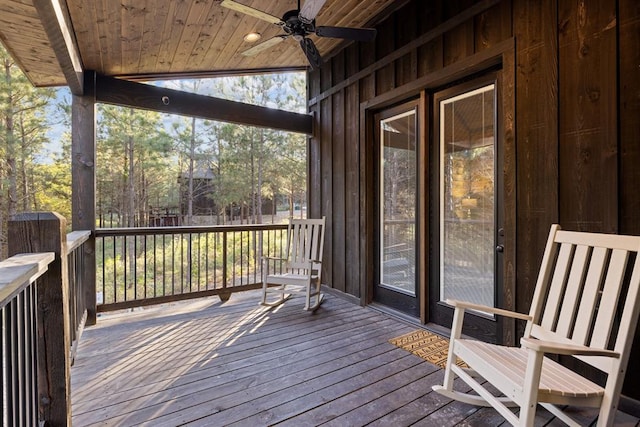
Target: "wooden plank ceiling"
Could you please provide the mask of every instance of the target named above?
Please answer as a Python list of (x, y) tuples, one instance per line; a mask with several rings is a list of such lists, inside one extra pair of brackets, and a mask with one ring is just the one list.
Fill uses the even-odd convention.
[[(241, 53), (254, 45), (243, 41), (243, 36), (251, 31), (262, 34), (261, 42), (282, 33), (279, 26), (221, 7), (219, 0), (112, 0), (102, 1), (66, 0), (84, 70), (94, 70), (104, 75), (137, 78), (161, 76), (232, 74), (253, 71), (307, 67), (307, 61), (297, 42), (291, 38), (253, 57), (244, 57)], [(34, 4), (38, 0), (0, 0), (0, 38), (35, 86), (67, 85), (63, 73), (40, 20), (42, 14)], [(372, 26), (384, 18), (395, 5), (393, 0), (327, 0), (317, 17), (317, 25), (330, 26), (359, 27)], [(289, 10), (297, 9), (297, 0), (236, 0), (239, 2), (279, 17)], [(344, 41), (340, 39), (320, 38), (311, 36), (322, 56), (329, 56)]]

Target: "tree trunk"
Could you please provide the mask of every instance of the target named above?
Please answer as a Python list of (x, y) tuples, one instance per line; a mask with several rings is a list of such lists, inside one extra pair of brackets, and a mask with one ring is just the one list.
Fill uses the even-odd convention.
[(264, 147), (264, 130), (262, 129), (260, 130), (259, 151), (259, 158), (257, 176), (256, 202), (257, 223), (262, 224), (263, 221), (262, 216), (262, 197), (263, 171), (264, 157), (263, 159)]
[(275, 190), (272, 193), (272, 209), (271, 222), (272, 224), (275, 223), (275, 219), (277, 212), (277, 204)]
[[(29, 175), (27, 172), (27, 156), (28, 158), (26, 135), (24, 125), (24, 118), (21, 113), (19, 117), (20, 125), (21, 155), (20, 158), (21, 168), (20, 172), (21, 176), (21, 184), (23, 188), (22, 207), (22, 211), (26, 212), (30, 210), (30, 202), (31, 194), (29, 182)], [(35, 193), (32, 198), (35, 201)], [(35, 202), (34, 203), (34, 210), (35, 208)]]
[[(138, 217), (140, 226), (148, 226), (149, 222), (148, 218), (149, 218), (147, 206), (148, 206), (147, 193), (147, 185), (144, 166), (140, 168), (140, 194), (138, 208)], [(144, 164), (142, 160), (140, 164)]]
[(194, 160), (195, 156), (196, 136), (196, 118), (192, 117), (191, 127), (190, 150), (189, 158), (188, 177), (187, 205), (187, 225), (193, 225), (193, 214), (194, 184), (194, 170), (195, 164)]
[(7, 59), (4, 64), (5, 70), (5, 79), (7, 87), (7, 104), (5, 112), (6, 157), (6, 168), (8, 189), (7, 200), (7, 217), (17, 213), (17, 188), (16, 171), (15, 142), (13, 113), (13, 96), (11, 88), (12, 79), (11, 70), (12, 63)]
[(256, 223), (256, 196), (255, 163), (255, 154), (254, 137), (254, 133), (252, 129), (250, 135), (251, 140), (250, 145), (250, 169), (251, 177), (250, 175), (251, 197), (251, 211), (252, 223)]
[(127, 185), (128, 203), (127, 209), (128, 223), (128, 227), (135, 227), (135, 183), (134, 176), (135, 172), (134, 153), (134, 140), (132, 135), (129, 135), (127, 143), (128, 153), (128, 174)]
[(293, 183), (291, 183), (291, 191), (290, 191), (288, 196), (289, 204), (289, 217), (293, 218), (294, 214), (294, 190), (295, 192), (294, 188), (295, 188)]
[[(134, 150), (134, 144), (133, 131), (131, 128), (127, 140), (128, 166), (127, 192), (128, 194), (128, 204), (127, 208), (128, 222), (128, 227), (135, 227), (135, 173)], [(137, 237), (135, 236), (125, 237), (127, 244), (127, 252), (129, 264), (129, 271), (128, 275), (129, 281), (127, 289), (135, 288), (136, 284), (136, 241)], [(133, 118), (134, 111), (130, 108), (130, 117)], [(129, 125), (132, 126), (131, 120)]]

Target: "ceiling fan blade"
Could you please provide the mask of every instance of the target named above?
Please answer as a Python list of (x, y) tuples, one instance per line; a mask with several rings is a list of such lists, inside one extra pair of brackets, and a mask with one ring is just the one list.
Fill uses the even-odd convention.
[(299, 17), (302, 21), (306, 23), (310, 23), (314, 20), (326, 1), (327, 0), (306, 0), (301, 8), (299, 12)]
[(262, 20), (278, 25), (284, 25), (280, 18), (274, 16), (269, 14), (237, 2), (232, 0), (222, 0), (220, 4), (221, 6)]
[(241, 53), (244, 56), (254, 56), (261, 52), (274, 46), (278, 44), (284, 40), (289, 36), (287, 35), (278, 35), (263, 42)]
[(315, 34), (321, 37), (340, 38), (364, 42), (369, 42), (374, 40), (377, 32), (376, 29), (370, 28), (352, 28), (340, 27), (320, 26), (316, 28)]
[(319, 69), (322, 64), (322, 59), (315, 45), (311, 39), (305, 37), (300, 41), (300, 45), (306, 56), (313, 70), (314, 69)]

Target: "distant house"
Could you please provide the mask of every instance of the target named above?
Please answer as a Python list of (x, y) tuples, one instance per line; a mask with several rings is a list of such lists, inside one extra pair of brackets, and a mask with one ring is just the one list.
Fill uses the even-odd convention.
[[(196, 165), (193, 172), (193, 203), (192, 207), (194, 216), (208, 216), (215, 215), (217, 208), (214, 199), (215, 194), (214, 181), (215, 175), (213, 169), (207, 165)], [(180, 174), (178, 181), (180, 192), (180, 211), (182, 216), (186, 216), (188, 211), (189, 187), (189, 173), (186, 171)]]

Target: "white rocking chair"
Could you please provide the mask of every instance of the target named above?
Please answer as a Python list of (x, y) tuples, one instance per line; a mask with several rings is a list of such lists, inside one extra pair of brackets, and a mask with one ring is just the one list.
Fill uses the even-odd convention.
[[(555, 405), (570, 405), (599, 408), (597, 426), (609, 426), (613, 424), (639, 314), (638, 299), (640, 280), (640, 237), (563, 231), (556, 225), (552, 225), (538, 278), (529, 315), (456, 301), (447, 301), (455, 307), (448, 358), (443, 385), (432, 387), (435, 391), (454, 399), (475, 405), (492, 406), (512, 425), (532, 426), (538, 402), (568, 425), (580, 425)], [(461, 338), (463, 319), (466, 308), (528, 321), (520, 347), (507, 347)], [(606, 384), (602, 387), (546, 357), (545, 353), (571, 355), (607, 374)], [(454, 376), (459, 376), (479, 395), (458, 392), (453, 389)], [(497, 388), (504, 396), (496, 397), (481, 385), (477, 377), (483, 378)], [(454, 363), (459, 356), (470, 368), (462, 368)], [(508, 406), (520, 407), (519, 416), (511, 411)]]
[[(261, 305), (275, 306), (282, 303), (292, 295), (288, 292), (305, 292), (306, 301), (305, 310), (314, 311), (319, 307), (323, 300), (323, 295), (320, 291), (321, 285), (321, 273), (325, 225), (325, 216), (320, 219), (291, 219), (287, 231), (286, 258), (263, 257), (262, 262), (263, 280)], [(281, 261), (281, 267), (278, 273), (269, 273), (269, 266)], [(275, 293), (280, 296), (275, 301), (267, 302), (267, 295), (271, 293)]]

